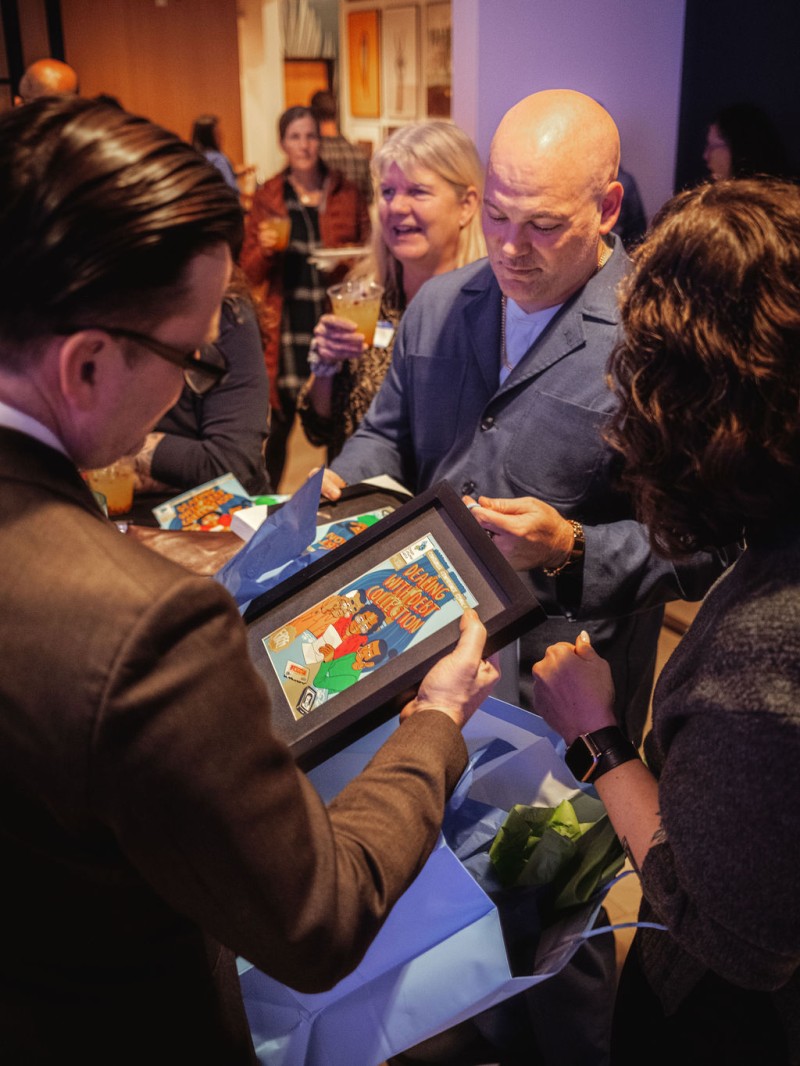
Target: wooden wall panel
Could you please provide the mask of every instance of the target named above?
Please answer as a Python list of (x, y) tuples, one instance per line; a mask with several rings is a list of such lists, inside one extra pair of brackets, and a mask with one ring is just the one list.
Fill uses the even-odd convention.
[(25, 68), (38, 59), (50, 56), (44, 0), (28, 0), (28, 3), (18, 3), (18, 7), (24, 64)]
[(242, 163), (242, 134), (236, 8), (235, 0), (61, 0), (66, 60), (77, 69), (84, 97), (103, 92), (115, 95), (126, 109), (145, 116), (188, 139), (194, 117), (207, 111), (220, 115), (225, 151), (235, 163)]

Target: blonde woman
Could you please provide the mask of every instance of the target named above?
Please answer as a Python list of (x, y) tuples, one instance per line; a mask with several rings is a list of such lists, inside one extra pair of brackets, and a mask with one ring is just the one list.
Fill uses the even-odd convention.
[(385, 288), (380, 317), (385, 326), (377, 331), (374, 344), (368, 348), (353, 322), (328, 313), (317, 322), (309, 361), (314, 371), (298, 397), (298, 409), (307, 437), (314, 445), (327, 447), (330, 463), (357, 427), (382, 382), (390, 362), (395, 333), (405, 309), (424, 282), (436, 275), (465, 265), (485, 255), (479, 209), (482, 186), (482, 167), (475, 147), (467, 134), (448, 121), (431, 121), (411, 124), (395, 132), (376, 153), (371, 164), (376, 191), (378, 225), (374, 230), (372, 255), (352, 272), (353, 276), (371, 276)]

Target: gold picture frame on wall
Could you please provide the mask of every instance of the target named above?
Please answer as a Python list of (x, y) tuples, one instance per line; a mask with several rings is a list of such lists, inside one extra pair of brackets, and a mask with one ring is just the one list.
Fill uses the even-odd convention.
[(350, 12), (347, 16), (348, 60), (350, 111), (354, 118), (379, 118), (381, 111), (380, 88), (379, 15), (378, 9), (364, 11)]
[(384, 91), (384, 117), (391, 119), (415, 120), (418, 116), (418, 54), (417, 5), (400, 7), (388, 7), (383, 12), (381, 35), (382, 45), (382, 60)]
[(452, 76), (452, 45), (451, 6), (450, 2), (429, 4), (425, 10), (424, 62), (425, 68), (426, 109), (429, 117), (449, 118), (451, 114)]

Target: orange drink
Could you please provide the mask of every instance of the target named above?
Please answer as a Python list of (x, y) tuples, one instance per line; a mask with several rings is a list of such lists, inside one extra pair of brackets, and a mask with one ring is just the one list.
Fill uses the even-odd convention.
[(135, 476), (133, 464), (130, 460), (122, 459), (108, 466), (83, 472), (85, 479), (91, 488), (105, 497), (109, 517), (127, 513), (131, 508), (133, 503)]
[(327, 291), (331, 301), (333, 313), (355, 323), (359, 332), (363, 334), (368, 346), (372, 346), (383, 293), (383, 287), (374, 282), (361, 279), (349, 281), (330, 287)]
[(260, 223), (261, 232), (267, 232), (273, 234), (275, 240), (274, 251), (282, 251), (286, 249), (289, 243), (290, 237), (291, 223), (289, 217), (279, 216), (270, 216)]

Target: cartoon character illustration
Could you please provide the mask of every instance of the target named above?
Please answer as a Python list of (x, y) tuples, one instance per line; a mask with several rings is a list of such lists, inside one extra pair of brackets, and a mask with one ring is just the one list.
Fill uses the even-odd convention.
[(463, 609), (478, 602), (433, 537), (429, 534), (414, 540), (323, 599), (261, 638), (289, 705), (296, 720), (319, 707), (338, 693), (348, 690), (367, 670), (372, 672), (382, 664), (459, 619)]
[(392, 656), (385, 641), (376, 639), (362, 645), (355, 652), (336, 658), (332, 655), (320, 665), (313, 683), (316, 689), (326, 689), (330, 694), (344, 691), (358, 681), (362, 671), (372, 669)]
[(345, 594), (336, 593), (310, 608), (269, 636), (270, 649), (277, 652), (286, 647), (301, 633), (310, 632), (317, 640), (324, 635), (326, 629), (340, 619), (345, 618), (349, 619), (361, 608), (366, 605), (360, 590)]
[[(367, 635), (372, 633), (385, 623), (385, 616), (381, 610), (370, 605), (355, 614), (350, 618), (342, 618), (333, 623), (333, 627), (341, 637), (341, 642), (334, 650), (334, 657), (338, 658), (356, 651), (361, 646), (367, 642)], [(324, 649), (330, 645), (323, 645), (320, 649), (324, 655)]]

